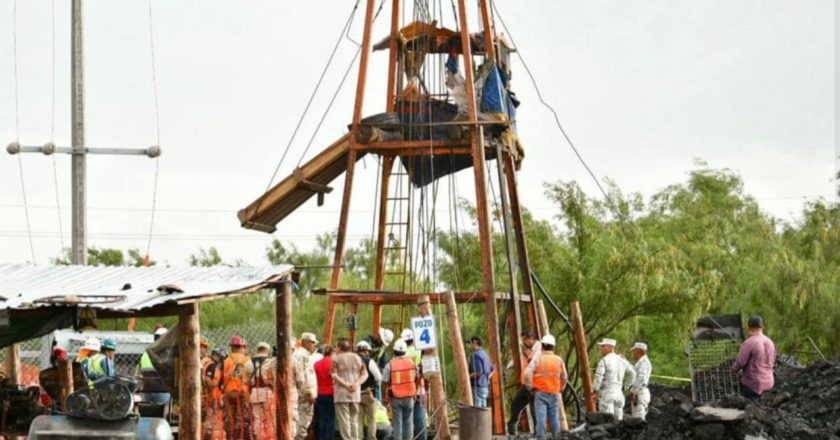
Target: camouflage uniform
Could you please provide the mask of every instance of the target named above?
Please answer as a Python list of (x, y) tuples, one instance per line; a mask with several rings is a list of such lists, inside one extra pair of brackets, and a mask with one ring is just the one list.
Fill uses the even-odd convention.
[(296, 440), (305, 440), (307, 436), (307, 432), (314, 415), (314, 402), (317, 395), (317, 383), (310, 352), (306, 348), (300, 347), (292, 353), (292, 358), (295, 386), (297, 396), (296, 427)]

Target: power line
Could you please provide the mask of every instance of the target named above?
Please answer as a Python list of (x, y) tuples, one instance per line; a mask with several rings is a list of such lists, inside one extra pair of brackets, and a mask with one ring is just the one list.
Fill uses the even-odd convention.
[[(152, 0), (148, 0), (148, 7), (149, 29), (152, 79), (154, 102), (156, 145), (160, 149), (160, 115), (158, 89), (157, 78), (153, 18)], [(150, 251), (153, 235), (155, 214), (159, 176), (160, 155), (155, 158), (155, 166), (153, 182), (153, 193), (146, 251), (146, 257), (150, 256)]]

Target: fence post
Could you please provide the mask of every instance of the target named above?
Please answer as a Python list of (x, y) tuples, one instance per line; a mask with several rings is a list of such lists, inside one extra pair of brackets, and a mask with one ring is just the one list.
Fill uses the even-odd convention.
[(282, 283), (275, 291), (276, 339), (277, 353), (276, 358), (277, 372), (275, 376), (276, 436), (277, 440), (293, 440), (293, 433), (290, 429), (293, 423), (292, 414), (294, 406), (289, 400), (289, 391), (293, 383), (293, 376), (291, 364), (292, 311), (292, 290), (291, 275), (285, 276)]

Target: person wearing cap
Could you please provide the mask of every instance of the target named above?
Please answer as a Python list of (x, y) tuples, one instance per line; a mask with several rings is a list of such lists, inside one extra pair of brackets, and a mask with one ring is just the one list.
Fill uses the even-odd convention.
[(636, 372), (627, 360), (615, 353), (616, 341), (609, 338), (605, 338), (596, 344), (600, 346), (602, 357), (597, 366), (593, 388), (597, 395), (599, 412), (613, 414), (618, 421), (623, 419), (625, 399), (624, 390), (630, 386), (625, 386), (625, 377), (629, 375), (628, 384), (632, 384), (635, 380)]
[(334, 385), (334, 399), (339, 432), (342, 440), (363, 440), (360, 412), (361, 394), (361, 387), (368, 378), (367, 368), (360, 357), (354, 352), (348, 339), (340, 338), (337, 343), (338, 351), (333, 360), (331, 367), (331, 375)]
[(428, 402), (428, 398), (422, 373), (422, 352), (415, 347), (413, 338), (414, 334), (412, 330), (405, 328), (401, 333), (401, 338), (407, 345), (406, 356), (414, 361), (418, 368), (417, 387), (417, 399), (415, 400), (413, 412), (413, 440), (427, 440), (426, 423), (426, 409)]
[(636, 342), (631, 349), (631, 353), (636, 362), (634, 366), (636, 376), (630, 388), (631, 412), (631, 416), (645, 420), (651, 396), (648, 387), (649, 380), (652, 372), (652, 366), (647, 354), (648, 347), (646, 343)]
[(489, 392), (489, 384), (490, 378), (495, 371), (495, 368), (486, 352), (483, 348), (483, 341), (481, 337), (477, 336), (473, 336), (469, 341), (472, 351), (468, 363), (469, 376), (472, 387), (472, 391), (474, 406), (479, 408), (483, 408), (487, 407), (487, 399)]
[(774, 387), (774, 371), (776, 356), (776, 350), (773, 341), (763, 333), (763, 319), (759, 316), (751, 316), (748, 321), (749, 336), (741, 345), (738, 356), (732, 366), (732, 370), (736, 372), (743, 371), (740, 384), (740, 391), (742, 396), (751, 400), (757, 399), (764, 393)]
[[(142, 401), (163, 405), (167, 403), (171, 400), (171, 394), (165, 391), (165, 385), (153, 365), (148, 351), (144, 351), (135, 374), (144, 377), (144, 386), (158, 391), (150, 392), (145, 392), (141, 394)], [(156, 342), (167, 333), (167, 329), (161, 325), (158, 325), (153, 334), (153, 340)]]
[[(145, 371), (154, 371), (154, 368), (152, 364), (151, 359), (148, 352), (144, 351), (143, 355), (141, 357), (140, 362), (138, 368), (138, 373), (142, 373)], [(153, 334), (153, 341), (156, 342), (164, 335), (167, 333), (167, 329), (164, 327), (159, 325), (155, 330)]]
[(336, 419), (334, 401), (334, 386), (330, 371), (332, 366), (334, 349), (331, 345), (323, 344), (319, 349), (323, 356), (321, 360), (315, 362), (314, 367), (316, 378), (318, 395), (315, 404), (315, 422), (317, 426), (317, 439), (334, 440), (336, 431)]
[(90, 337), (85, 340), (85, 342), (79, 351), (76, 358), (76, 362), (80, 363), (84, 376), (88, 378), (88, 366), (92, 357), (98, 354), (101, 348), (101, 343), (99, 339), (95, 337)]
[(273, 390), (276, 367), (275, 358), (270, 356), (271, 346), (264, 341), (257, 344), (257, 353), (252, 359), (254, 367), (254, 373), (251, 377), (251, 392), (250, 399), (253, 416), (253, 426), (255, 438), (274, 438), (276, 435), (274, 430), (275, 422), (273, 415), (274, 395)]
[(360, 417), (362, 420), (361, 424), (364, 428), (365, 437), (371, 439), (376, 437), (376, 425), (375, 414), (377, 401), (375, 397), (375, 391), (378, 387), (381, 381), (382, 377), (381, 373), (375, 361), (370, 358), (371, 352), (371, 347), (368, 342), (363, 340), (358, 343), (356, 347), (356, 352), (361, 359), (363, 364), (367, 368), (368, 377), (361, 387)]
[(407, 345), (401, 338), (394, 343), (394, 357), (386, 366), (383, 372), (382, 382), (387, 387), (386, 399), (390, 401), (393, 417), (392, 424), (394, 440), (413, 440), (413, 410), (417, 392), (416, 378), (419, 374), (418, 367), (413, 360), (406, 355)]
[(116, 376), (116, 369), (114, 361), (115, 353), (117, 346), (115, 341), (110, 338), (106, 338), (101, 345), (101, 352), (90, 357), (86, 369), (88, 382), (91, 386), (95, 381), (103, 378)]
[(512, 400), (510, 414), (507, 425), (509, 435), (516, 435), (518, 432), (518, 426), (521, 419), (521, 415), (526, 407), (531, 407), (531, 426), (533, 426), (534, 416), (535, 412), (533, 406), (533, 395), (526, 385), (526, 379), (525, 374), (528, 366), (536, 355), (540, 353), (541, 347), (538, 341), (535, 333), (531, 330), (525, 330), (521, 333), (520, 346), (522, 357), (522, 364), (520, 379), (521, 386)]
[(227, 351), (222, 347), (217, 347), (212, 350), (209, 357), (209, 362), (202, 362), (202, 378), (201, 382), (202, 388), (202, 400), (203, 440), (224, 440), (224, 425), (222, 419), (222, 375), (224, 362), (227, 357)]
[(376, 333), (365, 338), (363, 340), (369, 343), (371, 347), (371, 357), (377, 364), (381, 371), (387, 364), (389, 359), (387, 352), (388, 347), (390, 346), (394, 339), (394, 332), (389, 329), (382, 327), (380, 327)]
[(312, 333), (305, 332), (301, 334), (300, 345), (292, 354), (292, 363), (295, 386), (297, 393), (296, 430), (295, 439), (300, 440), (305, 440), (314, 415), (314, 406), (317, 395), (317, 382), (312, 357), (315, 352), (318, 342), (316, 336)]
[(550, 427), (552, 437), (558, 438), (561, 427), (559, 415), (562, 408), (561, 393), (568, 379), (565, 365), (562, 359), (554, 353), (556, 342), (555, 337), (547, 333), (540, 341), (541, 347), (539, 355), (535, 356), (526, 369), (525, 376), (526, 387), (534, 392), (535, 420), (535, 430), (536, 438), (541, 440), (546, 438), (546, 423)]
[(254, 366), (252, 360), (245, 352), (247, 344), (243, 338), (237, 335), (231, 338), (230, 345), (230, 353), (224, 363), (223, 374), (223, 398), (225, 431), (227, 440), (253, 440), (252, 423), (252, 415), (250, 409), (250, 379), (254, 372)]

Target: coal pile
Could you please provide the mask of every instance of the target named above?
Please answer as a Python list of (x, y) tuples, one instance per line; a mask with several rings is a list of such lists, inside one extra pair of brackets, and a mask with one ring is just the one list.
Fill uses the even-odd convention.
[(588, 415), (586, 425), (582, 430), (564, 435), (563, 439), (584, 440), (688, 439), (697, 440), (764, 439), (771, 440), (840, 439), (840, 358), (814, 363), (805, 368), (785, 368), (777, 374), (776, 387), (762, 396), (758, 401), (749, 401), (737, 396), (730, 396), (718, 402), (704, 405), (696, 405), (692, 402), (690, 388), (671, 388), (660, 386), (651, 386), (652, 401), (646, 422), (628, 417), (617, 423), (611, 415), (600, 414)]

